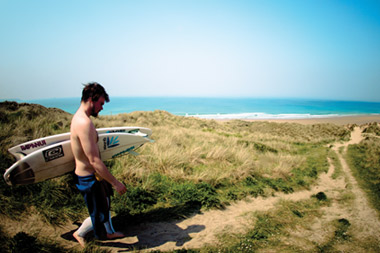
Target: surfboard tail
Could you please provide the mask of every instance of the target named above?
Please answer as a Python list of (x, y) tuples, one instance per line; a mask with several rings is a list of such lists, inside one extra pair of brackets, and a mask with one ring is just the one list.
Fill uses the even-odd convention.
[[(35, 176), (33, 171), (30, 167), (28, 163), (24, 162), (18, 162), (8, 169), (11, 172), (9, 173), (6, 172), (4, 175), (4, 178), (7, 184), (15, 186), (16, 185), (21, 185), (30, 184), (34, 183), (35, 179)], [(11, 168), (14, 167), (13, 169)]]

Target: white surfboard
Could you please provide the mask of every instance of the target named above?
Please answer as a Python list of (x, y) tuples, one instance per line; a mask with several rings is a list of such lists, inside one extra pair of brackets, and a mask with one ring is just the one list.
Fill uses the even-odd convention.
[[(20, 144), (7, 150), (18, 160), (19, 160), (23, 157), (35, 151), (50, 145), (64, 141), (69, 140), (70, 138), (70, 133), (61, 133), (63, 134), (54, 135), (41, 138), (33, 140)], [(109, 127), (107, 128), (98, 128), (97, 130), (98, 134), (109, 133), (132, 133), (144, 135), (149, 138), (153, 132), (149, 128), (139, 127)]]
[[(65, 174), (74, 170), (75, 164), (71, 148), (70, 140), (66, 140), (37, 150), (20, 159), (4, 172), (4, 180), (10, 185), (25, 185), (39, 182)], [(146, 143), (152, 141), (147, 137), (138, 134), (118, 133), (104, 133), (99, 135), (98, 147), (103, 161), (129, 153), (138, 154), (133, 151)]]

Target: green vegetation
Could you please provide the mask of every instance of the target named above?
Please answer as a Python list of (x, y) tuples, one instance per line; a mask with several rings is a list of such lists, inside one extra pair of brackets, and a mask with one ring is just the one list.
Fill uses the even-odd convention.
[[(368, 137), (359, 144), (355, 145), (349, 145), (347, 153), (348, 160), (353, 171), (353, 173), (361, 187), (365, 190), (368, 196), (370, 197), (372, 205), (378, 210), (380, 211), (380, 143), (378, 137)], [(371, 132), (375, 133), (374, 129), (379, 129), (379, 127), (372, 124), (368, 128), (364, 130), (365, 133), (369, 133)]]
[[(278, 204), (275, 209), (265, 212), (257, 212), (252, 219), (254, 224), (253, 229), (249, 229), (245, 235), (227, 233), (222, 234), (220, 240), (224, 244), (216, 246), (218, 248), (209, 247), (206, 252), (253, 252), (260, 251), (260, 249), (270, 252), (302, 252), (302, 249), (288, 244), (286, 240), (280, 240), (284, 237), (291, 237), (296, 227), (299, 229), (307, 229), (309, 222), (323, 216), (319, 208), (328, 205), (329, 201), (327, 199), (321, 200), (314, 196), (307, 200), (295, 202), (289, 201), (283, 201)], [(322, 196), (324, 193), (320, 193)]]
[[(22, 213), (29, 210), (33, 207), (49, 224), (57, 225), (61, 224), (69, 218), (74, 219), (78, 217), (77, 213), (83, 209), (83, 200), (76, 197), (74, 185), (72, 181), (73, 177), (68, 175), (64, 177), (44, 182), (43, 183), (17, 187), (9, 187), (4, 180), (0, 180), (0, 213), (13, 218), (19, 218)], [(6, 169), (14, 162), (14, 158), (7, 152), (7, 149), (20, 143), (33, 139), (69, 131), (71, 116), (63, 111), (56, 109), (48, 109), (38, 105), (18, 104), (14, 102), (5, 102), (0, 104), (0, 171), (2, 175)]]
[[(1, 248), (0, 252), (8, 253), (23, 253), (38, 252), (71, 253), (79, 252), (79, 251), (65, 247), (57, 243), (53, 240), (42, 237), (37, 239), (37, 236), (31, 235), (24, 232), (19, 232), (12, 237), (8, 237), (1, 228), (0, 233), (0, 238)], [(97, 253), (95, 252), (103, 253), (108, 252), (101, 249), (91, 241), (81, 252), (86, 252)]]
[(14, 237), (9, 239), (7, 243), (9, 248), (9, 252), (26, 252), (24, 253), (31, 252), (68, 252), (68, 250), (64, 249), (63, 249), (58, 245), (55, 244), (51, 242), (42, 242), (39, 240), (34, 236), (28, 235), (27, 233), (23, 232), (18, 232)]
[[(278, 192), (290, 193), (309, 188), (315, 183), (321, 173), (328, 171), (328, 157), (332, 157), (328, 144), (349, 139), (350, 131), (343, 127), (329, 124), (304, 125), (287, 123), (247, 122), (238, 120), (222, 122), (175, 116), (163, 111), (137, 112), (112, 116), (102, 116), (94, 120), (96, 127), (129, 126), (144, 126), (152, 129), (155, 143), (144, 145), (139, 152), (139, 157), (126, 156), (106, 162), (113, 174), (127, 185), (128, 193), (121, 197), (114, 195), (112, 208), (117, 225), (134, 224), (151, 220), (158, 221), (182, 217), (198, 211), (213, 208), (220, 208), (232, 202), (251, 196), (270, 196)], [(0, 216), (21, 220), (31, 214), (37, 214), (49, 225), (59, 225), (84, 218), (87, 214), (82, 198), (76, 189), (73, 175), (69, 174), (62, 177), (27, 186), (10, 187), (0, 180)], [(72, 115), (57, 109), (48, 109), (41, 106), (6, 102), (0, 104), (0, 171), (1, 175), (14, 161), (6, 149), (22, 142), (49, 135), (68, 132)], [(320, 215), (318, 207), (329, 204), (328, 198), (321, 194), (305, 202), (296, 203), (286, 202), (281, 204), (281, 208), (257, 215), (255, 219), (256, 227), (243, 237), (229, 238), (228, 246), (224, 247), (226, 252), (242, 249), (247, 242), (254, 249), (261, 249), (267, 244), (277, 248), (279, 235), (286, 236), (289, 229), (300, 220), (307, 220)], [(34, 240), (23, 233), (17, 240)], [(40, 246), (39, 238), (31, 244)], [(345, 227), (336, 229), (343, 232)]]
[(334, 167), (334, 171), (332, 177), (334, 180), (343, 174), (342, 170), (342, 166), (335, 151), (333, 151), (332, 148), (329, 152), (329, 157), (331, 160)]
[(372, 124), (368, 124), (370, 125), (366, 127), (363, 131), (363, 133), (369, 134), (373, 134), (377, 136), (380, 136), (380, 126), (376, 123), (370, 123)]

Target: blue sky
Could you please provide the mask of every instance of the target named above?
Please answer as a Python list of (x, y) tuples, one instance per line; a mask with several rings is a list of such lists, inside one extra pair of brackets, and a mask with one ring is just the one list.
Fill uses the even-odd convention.
[(360, 0), (356, 1), (312, 0), (272, 0), (188, 1), (145, 0), (102, 1), (0, 0), (0, 99), (20, 98), (24, 100), (45, 98), (80, 97), (83, 83), (96, 81), (104, 85), (110, 96), (185, 96), (208, 97), (288, 97), (347, 100), (380, 101), (380, 0), (374, 1)]

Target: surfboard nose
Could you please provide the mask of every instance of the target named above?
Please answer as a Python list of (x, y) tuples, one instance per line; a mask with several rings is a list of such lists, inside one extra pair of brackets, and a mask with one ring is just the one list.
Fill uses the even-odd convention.
[[(34, 183), (35, 179), (35, 176), (33, 171), (30, 167), (26, 162), (17, 162), (17, 163), (13, 165), (9, 170), (10, 170), (10, 173), (6, 173), (4, 176), (5, 182), (9, 185), (22, 185)], [(16, 167), (12, 168), (14, 165), (15, 166)]]

